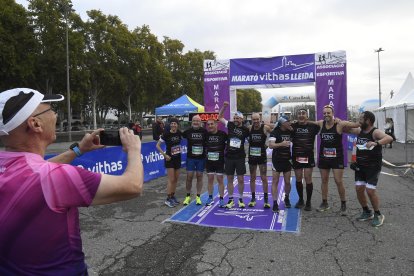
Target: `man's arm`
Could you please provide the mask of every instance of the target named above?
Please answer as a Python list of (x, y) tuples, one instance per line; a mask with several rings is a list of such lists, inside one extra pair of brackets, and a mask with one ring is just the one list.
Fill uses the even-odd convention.
[(281, 141), (280, 143), (276, 143), (276, 139), (274, 138), (270, 138), (269, 141), (269, 148), (274, 149), (282, 147), (289, 147), (290, 145), (290, 141)]
[(92, 202), (92, 205), (100, 205), (130, 199), (138, 196), (142, 193), (144, 176), (141, 154), (141, 142), (138, 136), (134, 135), (132, 130), (128, 130), (127, 128), (120, 128), (120, 136), (123, 147), (127, 154), (127, 166), (123, 174), (119, 176), (103, 174), (98, 189)]
[(367, 143), (367, 148), (369, 148), (372, 146), (380, 145), (380, 146), (388, 144), (392, 142), (393, 142), (393, 138), (389, 135), (385, 134), (386, 133), (379, 129), (375, 129), (373, 133), (373, 138), (375, 139), (375, 143), (371, 141)]
[(227, 107), (229, 104), (229, 102), (225, 101), (223, 104), (223, 105), (219, 112), (218, 118), (220, 122), (221, 122), (226, 126), (227, 126), (227, 122), (228, 122), (224, 117), (224, 112)]
[(355, 128), (359, 128), (360, 126), (360, 124), (355, 122), (344, 121), (340, 121), (337, 126), (338, 128), (338, 133), (340, 134), (346, 130), (347, 130), (348, 134), (350, 130)]
[(307, 119), (307, 123), (319, 126), (321, 129), (323, 125), (323, 120), (314, 121), (308, 120)]
[[(104, 147), (104, 145), (100, 145), (99, 140), (99, 133), (105, 129), (98, 129), (90, 133), (85, 134), (85, 135), (79, 143), (79, 149), (82, 154), (94, 150), (99, 149)], [(70, 149), (60, 154), (49, 159), (47, 160), (50, 162), (65, 164), (69, 164), (77, 157), (74, 151)]]

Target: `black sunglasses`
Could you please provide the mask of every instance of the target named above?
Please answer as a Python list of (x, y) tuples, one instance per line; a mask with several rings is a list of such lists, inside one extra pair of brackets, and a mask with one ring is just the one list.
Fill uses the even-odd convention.
[(43, 114), (49, 112), (47, 111), (51, 111), (55, 114), (57, 114), (57, 113), (52, 106), (51, 107), (41, 112), (34, 115), (32, 115), (32, 117), (36, 117)]

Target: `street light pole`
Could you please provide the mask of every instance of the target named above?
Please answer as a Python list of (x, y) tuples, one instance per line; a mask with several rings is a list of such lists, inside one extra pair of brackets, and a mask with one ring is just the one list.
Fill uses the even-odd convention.
[(385, 51), (380, 47), (379, 49), (375, 50), (374, 50), (378, 55), (378, 72), (379, 88), (379, 107), (381, 107), (381, 79), (380, 74), (381, 76), (380, 71), (380, 52)]
[(69, 68), (69, 55), (68, 36), (68, 10), (72, 7), (68, 6), (64, 6), (65, 11), (66, 31), (66, 64), (67, 92), (67, 98), (68, 118), (68, 138), (70, 143), (72, 141), (72, 137), (71, 128), (72, 130), (71, 123), (72, 116), (71, 113), (71, 102), (70, 97), (71, 99), (70, 88)]

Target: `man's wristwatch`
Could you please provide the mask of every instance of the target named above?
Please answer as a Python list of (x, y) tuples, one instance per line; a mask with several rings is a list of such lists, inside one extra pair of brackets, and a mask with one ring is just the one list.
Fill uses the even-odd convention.
[(81, 155), (84, 154), (80, 151), (79, 147), (79, 143), (75, 142), (77, 143), (72, 143), (74, 144), (70, 145), (70, 149), (74, 151), (77, 157), (83, 156)]

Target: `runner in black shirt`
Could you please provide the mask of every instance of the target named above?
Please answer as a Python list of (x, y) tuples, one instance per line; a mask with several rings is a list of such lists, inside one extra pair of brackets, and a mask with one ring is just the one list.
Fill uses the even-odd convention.
[(206, 164), (206, 168), (208, 179), (208, 189), (209, 197), (207, 201), (206, 206), (210, 206), (213, 202), (213, 196), (214, 174), (216, 177), (218, 184), (220, 198), (219, 201), (219, 207), (223, 208), (225, 207), (224, 200), (224, 184), (223, 180), (224, 168), (224, 151), (226, 146), (227, 138), (227, 134), (222, 131), (217, 129), (217, 121), (211, 119), (207, 121), (207, 128), (208, 132), (206, 136), (206, 153), (207, 159)]
[(192, 118), (192, 126), (183, 132), (183, 137), (187, 139), (187, 156), (186, 167), (187, 171), (186, 186), (186, 190), (187, 194), (184, 201), (183, 200), (183, 205), (188, 205), (191, 201), (191, 196), (192, 183), (194, 172), (196, 172), (197, 186), (196, 205), (200, 205), (202, 204), (200, 196), (203, 184), (203, 173), (205, 166), (205, 140), (207, 132), (201, 125), (201, 117), (197, 115)]
[(224, 102), (219, 114), (220, 121), (228, 128), (228, 136), (227, 147), (225, 157), (225, 170), (227, 177), (228, 183), (227, 183), (229, 199), (228, 203), (225, 207), (231, 209), (234, 205), (234, 201), (233, 197), (234, 187), (233, 181), (235, 171), (237, 175), (239, 196), (238, 206), (242, 208), (246, 207), (243, 201), (244, 183), (244, 174), (246, 173), (245, 162), (245, 156), (246, 156), (244, 147), (245, 141), (249, 134), (249, 131), (247, 127), (243, 126), (243, 114), (237, 111), (234, 115), (234, 122), (230, 122), (223, 118), (224, 109), (228, 106), (228, 102)]
[[(178, 128), (178, 120), (175, 118), (171, 118), (171, 127), (169, 131), (165, 131), (160, 137), (156, 145), (157, 150), (164, 156), (165, 160), (164, 159), (165, 166), (167, 170), (168, 181), (167, 186), (167, 198), (164, 204), (170, 207), (174, 207), (179, 204), (175, 196), (175, 193), (179, 175), (181, 166), (181, 140), (182, 134)], [(161, 148), (161, 143), (166, 142), (166, 153)]]
[(256, 175), (257, 167), (259, 167), (260, 174), (262, 182), (264, 195), (264, 208), (270, 208), (270, 204), (268, 202), (268, 181), (266, 173), (267, 173), (267, 164), (266, 143), (267, 136), (271, 131), (270, 127), (266, 125), (260, 123), (260, 115), (257, 113), (252, 113), (252, 124), (249, 128), (249, 159), (248, 159), (250, 174), (250, 185), (252, 198), (248, 206), (253, 208), (256, 204), (255, 192), (256, 190)]
[[(365, 110), (360, 116), (359, 121), (361, 128), (356, 129), (354, 128), (349, 132), (358, 135), (357, 140), (357, 150), (356, 154), (357, 160), (356, 164), (358, 169), (355, 172), (355, 181), (357, 197), (363, 209), (362, 214), (356, 219), (359, 221), (365, 221), (373, 218), (372, 226), (377, 227), (382, 226), (384, 219), (384, 215), (381, 214), (379, 210), (379, 199), (376, 190), (382, 164), (382, 146), (392, 142), (393, 138), (382, 131), (374, 127), (375, 117), (373, 113)], [(374, 216), (368, 206), (365, 191), (366, 192), (374, 210)]]
[(273, 148), (272, 157), (273, 170), (272, 181), (272, 196), (274, 201), (273, 204), (273, 212), (279, 212), (278, 203), (277, 204), (278, 196), (278, 185), (279, 181), (280, 173), (283, 172), (283, 174), (285, 185), (284, 187), (285, 195), (284, 201), (286, 209), (291, 207), (289, 196), (291, 189), (291, 183), (290, 181), (292, 165), (291, 162), (291, 142), (292, 130), (291, 124), (288, 117), (283, 115), (278, 119), (278, 123), (274, 130), (271, 133), (269, 139), (269, 148)]
[(318, 165), (321, 175), (321, 182), (322, 202), (317, 210), (321, 212), (329, 210), (330, 207), (327, 201), (329, 176), (330, 170), (332, 169), (335, 181), (341, 201), (340, 213), (344, 216), (346, 215), (346, 202), (345, 189), (343, 183), (344, 161), (344, 155), (342, 141), (343, 128), (354, 128), (359, 127), (360, 124), (334, 119), (334, 110), (332, 106), (326, 105), (323, 109), (324, 120), (320, 120), (314, 123), (321, 127), (320, 133), (321, 141), (319, 152), (319, 160)]
[[(313, 167), (315, 166), (314, 155), (314, 147), (315, 137), (320, 129), (317, 125), (308, 123), (308, 115), (306, 109), (300, 109), (297, 114), (299, 122), (292, 124), (293, 130), (292, 143), (293, 141), (292, 153), (293, 167), (295, 171), (297, 192), (299, 196), (299, 200), (295, 206), (295, 208), (302, 208), (304, 205), (306, 211), (311, 211), (311, 200), (313, 189), (312, 177)], [(303, 197), (303, 177), (305, 178), (307, 199), (305, 207)]]

